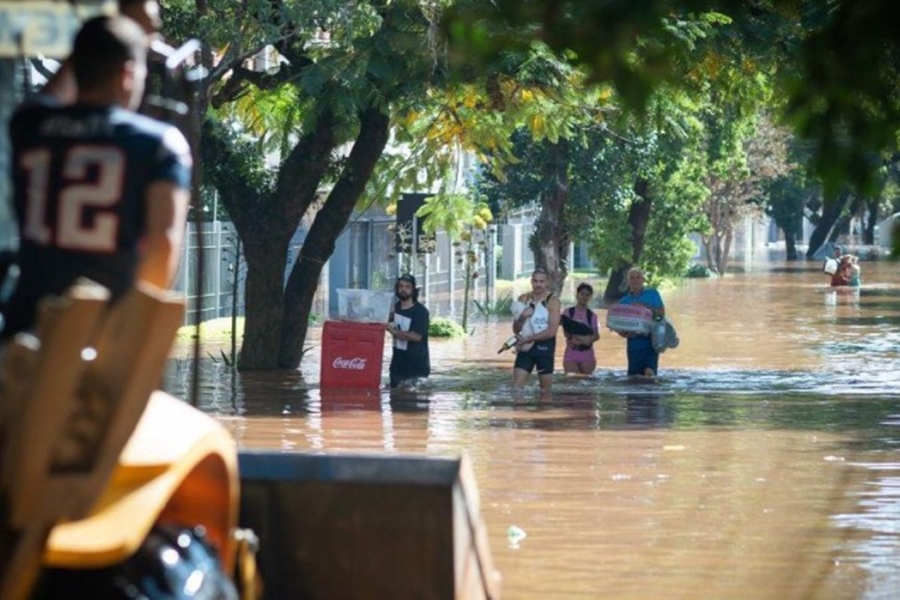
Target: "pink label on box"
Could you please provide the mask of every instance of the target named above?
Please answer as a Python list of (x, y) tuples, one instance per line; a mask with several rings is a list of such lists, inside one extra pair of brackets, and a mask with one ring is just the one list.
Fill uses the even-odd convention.
[(649, 333), (653, 315), (652, 311), (644, 306), (616, 304), (608, 308), (607, 317), (607, 327), (617, 331), (641, 333)]
[(623, 304), (616, 304), (608, 308), (608, 314), (612, 316), (621, 317), (627, 317), (645, 320), (652, 321), (652, 311), (644, 306)]

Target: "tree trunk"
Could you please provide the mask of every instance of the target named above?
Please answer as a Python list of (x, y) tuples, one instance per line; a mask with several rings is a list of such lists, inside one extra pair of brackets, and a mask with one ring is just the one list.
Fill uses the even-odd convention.
[(730, 252), (731, 234), (729, 230), (721, 231), (716, 230), (712, 234), (700, 236), (705, 254), (708, 268), (717, 274), (724, 275), (728, 262), (728, 256)]
[(645, 240), (646, 231), (650, 218), (652, 206), (652, 199), (649, 193), (649, 183), (645, 178), (640, 178), (635, 182), (634, 191), (639, 199), (630, 206), (628, 217), (628, 222), (631, 228), (632, 263), (636, 265), (640, 263), (642, 257)]
[(303, 346), (308, 328), (310, 312), (322, 270), (333, 253), (337, 239), (344, 230), (363, 191), (388, 141), (390, 122), (390, 117), (371, 107), (360, 115), (360, 130), (340, 177), (323, 206), (318, 212), (296, 260), (285, 287), (281, 323), (281, 338), (278, 346), (278, 368), (296, 369), (303, 357)]
[(729, 227), (724, 234), (724, 239), (722, 243), (720, 255), (718, 259), (718, 267), (721, 274), (725, 274), (730, 258), (730, 252), (733, 239), (733, 230)]
[(833, 238), (834, 233), (840, 220), (840, 216), (851, 197), (848, 192), (842, 192), (834, 199), (825, 203), (822, 215), (810, 237), (806, 257), (812, 260), (823, 245)]
[(625, 264), (614, 269), (611, 273), (604, 291), (603, 296), (604, 301), (608, 304), (616, 302), (624, 296), (626, 286), (625, 281), (627, 272), (633, 265), (629, 264)]
[(875, 245), (875, 229), (877, 225), (879, 214), (879, 200), (876, 198), (868, 200), (866, 204), (868, 217), (863, 224), (863, 243), (867, 245)]
[(330, 163), (330, 155), (336, 145), (333, 120), (326, 114), (319, 118), (314, 128), (301, 138), (285, 159), (274, 191), (254, 188), (243, 174), (240, 157), (221, 126), (211, 121), (205, 122), (201, 147), (208, 169), (209, 183), (217, 188), (222, 202), (232, 219), (244, 249), (247, 268), (245, 287), (246, 312), (243, 338), (238, 368), (242, 370), (277, 369), (284, 301), (284, 275), (286, 267), (288, 246), (305, 212), (316, 198), (317, 189)]
[(786, 260), (791, 261), (796, 261), (798, 257), (796, 242), (793, 232), (790, 232), (782, 228), (785, 238)]
[(242, 245), (247, 266), (245, 285), (245, 316), (244, 333), (238, 365), (239, 369), (272, 369), (277, 363), (278, 332), (283, 298), (283, 282), (288, 244), (297, 226), (297, 222), (290, 222), (286, 217), (285, 207), (276, 199), (252, 187), (242, 175), (235, 149), (227, 140), (224, 129), (208, 120), (203, 126), (203, 142), (200, 147), (204, 161), (211, 167), (206, 170), (210, 184), (216, 186), (221, 201), (231, 217)]
[(535, 224), (535, 230), (529, 241), (529, 245), (534, 255), (536, 267), (545, 269), (548, 273), (550, 289), (559, 294), (568, 272), (567, 260), (570, 238), (565, 222), (565, 206), (569, 198), (568, 151), (567, 142), (562, 140), (556, 145), (559, 151), (551, 153), (553, 160), (546, 164), (545, 175), (553, 185), (542, 194), (540, 212)]
[(289, 238), (276, 246), (281, 249), (276, 256), (273, 252), (274, 242), (262, 236), (242, 235), (247, 266), (247, 273), (245, 283), (245, 314), (244, 333), (238, 365), (240, 370), (254, 370), (273, 369), (277, 367), (278, 351), (283, 305), (284, 301), (283, 284)]
[(711, 235), (701, 235), (701, 241), (707, 266), (709, 270), (716, 272), (715, 262), (713, 256), (713, 243), (714, 235), (710, 234)]
[(652, 204), (652, 197), (649, 192), (649, 182), (642, 178), (635, 181), (634, 190), (639, 199), (632, 203), (629, 209), (627, 220), (631, 228), (632, 259), (629, 263), (618, 266), (612, 271), (603, 295), (604, 300), (608, 303), (617, 302), (624, 294), (626, 289), (625, 278), (627, 271), (635, 265), (639, 264), (643, 253), (646, 231), (651, 214)]

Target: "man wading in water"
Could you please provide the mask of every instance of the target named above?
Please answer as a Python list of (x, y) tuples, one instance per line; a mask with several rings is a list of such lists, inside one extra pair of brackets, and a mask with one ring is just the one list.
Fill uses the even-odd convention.
[(560, 322), (560, 301), (548, 289), (548, 275), (544, 269), (535, 269), (531, 277), (532, 291), (519, 297), (518, 306), (513, 324), (513, 332), (519, 337), (515, 347), (517, 353), (513, 374), (513, 390), (520, 390), (524, 388), (527, 377), (536, 367), (542, 392), (550, 392), (552, 384), (557, 330)]
[(399, 277), (395, 285), (395, 294), (398, 299), (394, 307), (392, 321), (386, 326), (386, 330), (393, 338), (393, 352), (390, 367), (390, 387), (395, 388), (404, 382), (412, 382), (421, 378), (427, 378), (430, 373), (430, 360), (428, 343), (429, 311), (418, 300), (418, 291), (415, 278), (408, 273)]
[[(627, 356), (628, 368), (627, 375), (632, 376), (655, 377), (658, 371), (659, 354), (654, 347), (650, 334), (642, 334), (631, 332), (618, 332), (621, 337), (627, 338)], [(627, 272), (628, 293), (619, 302), (624, 304), (644, 306), (652, 311), (655, 319), (662, 319), (665, 315), (665, 308), (661, 297), (656, 289), (644, 287), (644, 274), (641, 269), (634, 267)]]

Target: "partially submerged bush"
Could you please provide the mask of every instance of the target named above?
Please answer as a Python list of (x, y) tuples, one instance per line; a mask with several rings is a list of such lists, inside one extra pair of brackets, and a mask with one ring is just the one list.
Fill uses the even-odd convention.
[(466, 336), (465, 330), (457, 323), (450, 319), (442, 317), (435, 317), (430, 320), (429, 329), (429, 336), (434, 337), (453, 338)]
[(704, 265), (700, 264), (692, 264), (688, 269), (684, 277), (691, 278), (709, 278), (714, 276), (714, 274), (709, 268)]

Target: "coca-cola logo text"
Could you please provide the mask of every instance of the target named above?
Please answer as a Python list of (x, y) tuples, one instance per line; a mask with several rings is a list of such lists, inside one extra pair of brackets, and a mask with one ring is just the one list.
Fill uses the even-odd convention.
[(338, 369), (361, 370), (365, 370), (367, 359), (361, 357), (345, 358), (339, 356), (333, 360), (333, 368)]

